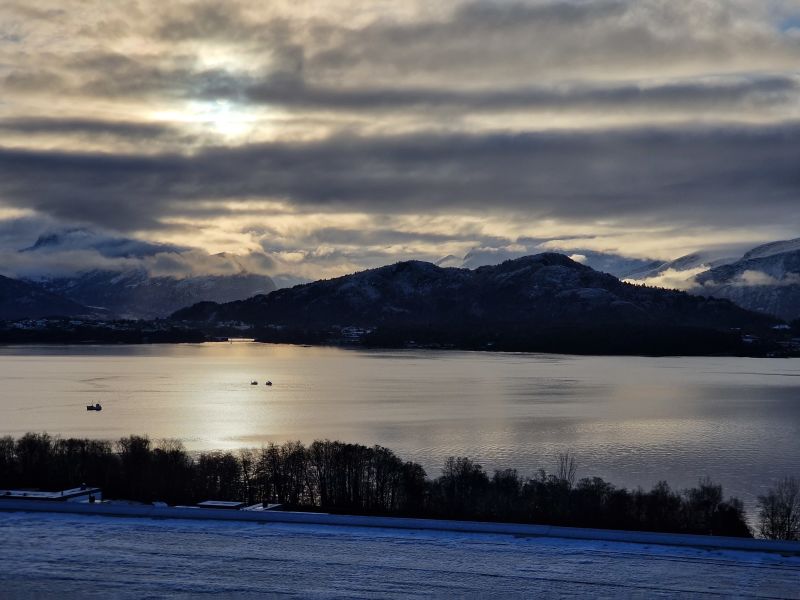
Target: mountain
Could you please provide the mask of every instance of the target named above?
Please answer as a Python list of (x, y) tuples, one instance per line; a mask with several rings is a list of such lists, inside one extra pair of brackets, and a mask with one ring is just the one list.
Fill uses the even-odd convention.
[(151, 277), (143, 268), (120, 272), (99, 270), (91, 271), (74, 276), (43, 279), (39, 282), (44, 289), (85, 305), (101, 308), (120, 318), (144, 319), (164, 317), (182, 307), (202, 301), (227, 302), (270, 292), (277, 287), (268, 276), (245, 274), (188, 277), (184, 278), (166, 277)]
[(781, 254), (791, 253), (800, 251), (800, 238), (790, 240), (778, 241), (764, 244), (749, 251), (742, 257), (742, 260), (760, 259)]
[(356, 329), (366, 332), (364, 341), (381, 345), (401, 345), (416, 344), (595, 353), (707, 353), (740, 351), (740, 336), (731, 333), (732, 328), (747, 330), (767, 329), (775, 321), (739, 308), (727, 301), (690, 296), (686, 293), (632, 285), (555, 253), (542, 253), (472, 270), (440, 267), (426, 262), (409, 261), (328, 280), (324, 280), (224, 304), (205, 302), (178, 311), (171, 317), (177, 321), (211, 324), (240, 321), (261, 328), (266, 338), (287, 340), (286, 330), (296, 333), (295, 340), (316, 341), (337, 330)]
[(686, 287), (691, 287), (690, 282), (692, 277), (699, 272), (736, 261), (736, 258), (724, 257), (715, 252), (695, 252), (672, 260), (654, 264), (649, 268), (631, 271), (621, 277), (634, 281), (656, 280), (668, 273), (672, 273), (672, 278), (678, 281), (682, 279), (687, 282)]
[[(184, 306), (205, 300), (224, 302), (245, 298), (277, 289), (274, 281), (268, 276), (249, 274), (261, 271), (268, 260), (264, 254), (237, 255), (226, 253), (210, 254), (201, 250), (125, 237), (113, 233), (78, 227), (44, 232), (32, 244), (18, 251), (25, 259), (27, 281), (78, 303), (104, 310), (109, 317), (128, 319), (147, 319), (163, 317)], [(231, 275), (194, 275), (208, 270)], [(158, 276), (150, 275), (153, 271), (165, 274)]]
[(92, 315), (93, 311), (87, 307), (66, 298), (60, 295), (49, 292), (34, 284), (6, 277), (0, 275), (0, 320), (12, 320), (28, 318), (39, 318), (53, 316), (81, 316)]
[(611, 253), (591, 251), (589, 250), (578, 250), (569, 254), (571, 258), (595, 270), (610, 274), (618, 278), (623, 279), (628, 277), (632, 274), (645, 270), (654, 268), (659, 265), (661, 261), (651, 259), (633, 258)]
[(456, 256), (451, 254), (441, 258), (434, 263), (437, 266), (445, 268), (453, 267), (458, 268), (463, 268), (465, 260), (464, 258), (459, 258)]
[(800, 240), (791, 240), (784, 242), (777, 242), (758, 247), (748, 252), (738, 261), (711, 269), (696, 276), (694, 281), (699, 285), (692, 292), (719, 298), (726, 298), (747, 309), (776, 316), (786, 320), (800, 319)]
[[(608, 273), (619, 278), (627, 278), (638, 272), (647, 271), (654, 269), (661, 265), (662, 261), (643, 258), (633, 258), (607, 252), (601, 252), (584, 249), (568, 250), (568, 256), (574, 260), (601, 272)], [(534, 254), (530, 246), (512, 250), (505, 248), (476, 248), (470, 251), (460, 260), (450, 254), (434, 263), (444, 267), (456, 267), (474, 269), (484, 266), (497, 265), (505, 261), (520, 258)], [(567, 253), (559, 249), (554, 251), (561, 253)]]
[(746, 252), (739, 258), (722, 258), (719, 253), (701, 252), (690, 254), (665, 263), (654, 269), (633, 274), (628, 278), (632, 281), (684, 289), (692, 294), (727, 299), (746, 309), (775, 316), (788, 321), (800, 319), (800, 238), (773, 242), (758, 246)]

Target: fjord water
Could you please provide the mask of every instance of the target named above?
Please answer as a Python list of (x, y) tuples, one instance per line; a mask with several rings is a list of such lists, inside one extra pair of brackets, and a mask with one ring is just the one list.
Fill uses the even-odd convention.
[[(559, 452), (570, 449), (578, 456), (579, 476), (601, 476), (620, 486), (648, 486), (663, 478), (678, 487), (690, 486), (706, 474), (749, 503), (777, 477), (800, 474), (800, 359), (593, 357), (438, 351), (370, 351), (240, 343), (186, 345), (0, 347), (0, 435), (18, 436), (32, 430), (60, 435), (114, 439), (130, 434), (147, 434), (151, 439), (179, 438), (189, 450), (253, 448), (271, 441), (330, 439), (388, 446), (404, 458), (418, 461), (435, 477), (447, 455), (470, 456), (489, 469), (511, 467), (530, 475), (539, 467), (552, 468)], [(102, 403), (103, 412), (86, 412), (86, 404)]]

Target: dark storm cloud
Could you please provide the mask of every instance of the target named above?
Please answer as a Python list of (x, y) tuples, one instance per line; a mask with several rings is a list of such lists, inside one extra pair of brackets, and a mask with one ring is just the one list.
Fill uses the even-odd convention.
[(87, 118), (68, 118), (20, 117), (16, 118), (0, 119), (0, 131), (30, 135), (52, 134), (103, 135), (110, 135), (139, 140), (168, 137), (183, 137), (183, 133), (169, 124), (147, 123), (136, 121), (110, 121)]
[(800, 87), (797, 79), (785, 75), (750, 79), (727, 78), (710, 81), (688, 81), (657, 85), (580, 85), (477, 91), (458, 91), (430, 88), (372, 88), (348, 89), (307, 86), (300, 80), (276, 79), (250, 85), (246, 82), (230, 85), (229, 89), (241, 88), (246, 100), (320, 109), (341, 109), (366, 112), (421, 107), (438, 107), (467, 111), (540, 110), (558, 112), (574, 110), (612, 112), (636, 110), (671, 111), (714, 109), (723, 110), (752, 108), (796, 103)]
[(413, 77), (434, 81), (463, 81), (468, 72), (476, 81), (532, 81), (541, 76), (563, 79), (584, 75), (612, 78), (694, 71), (729, 72), (747, 70), (746, 64), (763, 68), (787, 66), (800, 55), (797, 39), (764, 26), (764, 18), (753, 3), (731, 1), (709, 2), (673, 2), (630, 0), (622, 2), (572, 2), (560, 1), (536, 3), (474, 2), (462, 5), (441, 20), (420, 20), (400, 23), (379, 21), (360, 28), (319, 27), (327, 40), (306, 57), (309, 72), (332, 71), (351, 78), (354, 72), (387, 79)]
[[(144, 59), (136, 59), (116, 54), (82, 56), (73, 66), (80, 69), (86, 78), (81, 85), (82, 92), (100, 97), (150, 96), (159, 95), (175, 98), (214, 100), (224, 99), (244, 103), (281, 105), (291, 109), (314, 109), (327, 111), (374, 112), (420, 108), (439, 108), (458, 111), (498, 112), (515, 110), (613, 112), (640, 110), (655, 112), (705, 110), (710, 109), (748, 111), (756, 108), (785, 107), (796, 103), (800, 86), (796, 77), (787, 75), (759, 75), (700, 78), (663, 83), (581, 83), (522, 86), (489, 87), (477, 90), (459, 89), (450, 85), (424, 86), (321, 85), (307, 82), (302, 72), (280, 71), (261, 78), (219, 69), (197, 69), (187, 65), (164, 65)], [(54, 82), (46, 77), (40, 85), (52, 87)], [(110, 71), (119, 74), (112, 79), (105, 76)]]
[[(381, 213), (499, 210), (525, 213), (532, 218), (613, 219), (666, 217), (679, 220), (713, 218), (719, 223), (744, 224), (756, 214), (768, 221), (797, 220), (796, 204), (800, 190), (800, 124), (777, 127), (651, 129), (592, 132), (438, 136), (428, 135), (363, 138), (342, 136), (309, 143), (278, 143), (207, 149), (196, 154), (116, 155), (42, 152), (7, 149), (0, 151), (0, 191), (8, 203), (55, 216), (83, 220), (121, 229), (154, 227), (161, 218), (183, 213), (197, 200), (271, 198), (328, 210), (354, 210)], [(220, 201), (217, 214), (225, 216), (227, 209)]]

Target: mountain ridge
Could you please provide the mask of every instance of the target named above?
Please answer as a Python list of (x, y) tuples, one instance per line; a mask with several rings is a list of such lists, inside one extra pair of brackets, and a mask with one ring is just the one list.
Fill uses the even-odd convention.
[(739, 261), (714, 268), (698, 275), (694, 278), (698, 285), (697, 293), (710, 296), (728, 299), (747, 309), (775, 316), (788, 321), (800, 319), (800, 247), (788, 251), (773, 253), (756, 252), (748, 253)]
[(0, 275), (0, 320), (10, 320), (59, 316), (69, 317), (78, 316), (96, 316), (96, 311), (60, 295), (48, 291), (34, 284)]
[(181, 278), (166, 276), (152, 276), (142, 269), (122, 271), (100, 270), (90, 271), (73, 276), (46, 278), (37, 282), (42, 288), (80, 303), (104, 309), (115, 316), (134, 319), (163, 318), (181, 307), (203, 300), (215, 300), (224, 302), (251, 296), (260, 292), (269, 292), (276, 288), (272, 279), (266, 276), (243, 273), (227, 275), (207, 275)]
[[(549, 339), (551, 345), (560, 339), (573, 339), (566, 347), (579, 346), (581, 332), (623, 348), (623, 341), (612, 339), (622, 331), (658, 340), (670, 338), (670, 342), (691, 351), (691, 344), (681, 342), (674, 332), (681, 332), (696, 344), (703, 337), (726, 336), (726, 343), (734, 346), (731, 331), (745, 328), (766, 329), (777, 321), (739, 308), (727, 300), (699, 297), (680, 292), (630, 284), (580, 264), (559, 253), (542, 253), (472, 270), (438, 266), (423, 261), (405, 261), (336, 278), (305, 284), (226, 304), (204, 302), (178, 311), (170, 317), (177, 321), (211, 324), (236, 322), (263, 329), (262, 335), (288, 330), (303, 331), (314, 339), (333, 329), (358, 328), (371, 332), (363, 341), (387, 345), (415, 342), (420, 338), (443, 344), (511, 347), (526, 344), (525, 339)], [(586, 346), (597, 347), (592, 339), (584, 340)]]

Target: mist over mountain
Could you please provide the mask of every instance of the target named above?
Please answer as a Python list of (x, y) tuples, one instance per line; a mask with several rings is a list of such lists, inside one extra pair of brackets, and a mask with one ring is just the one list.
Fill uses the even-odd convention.
[(20, 253), (35, 253), (64, 252), (80, 250), (84, 251), (92, 250), (105, 257), (112, 258), (142, 258), (162, 253), (178, 253), (188, 250), (188, 248), (170, 244), (156, 243), (125, 237), (115, 236), (104, 234), (82, 227), (47, 232), (39, 236), (31, 246), (20, 249)]
[(713, 268), (696, 276), (695, 280), (698, 285), (693, 292), (720, 298), (726, 298), (745, 308), (779, 317), (786, 320), (800, 319), (800, 240), (793, 240), (759, 247), (745, 254), (743, 258), (735, 262)]
[(682, 290), (691, 293), (698, 291), (695, 276), (713, 267), (735, 262), (736, 258), (725, 257), (716, 251), (699, 251), (671, 260), (662, 262), (651, 268), (631, 272), (621, 278), (634, 283), (641, 283), (649, 286)]
[(276, 290), (275, 282), (260, 270), (270, 267), (267, 257), (262, 255), (209, 254), (203, 251), (177, 245), (151, 242), (79, 227), (44, 232), (31, 244), (19, 250), (16, 255), (22, 258), (16, 266), (28, 284), (81, 305), (88, 306), (110, 317), (129, 319), (147, 319), (164, 317), (181, 307), (204, 300), (226, 302)]
[[(259, 251), (241, 254), (227, 252), (212, 254), (200, 249), (150, 241), (77, 226), (43, 230), (34, 239), (10, 253), (4, 252), (4, 273), (84, 306), (93, 307), (102, 313), (121, 318), (151, 318), (164, 317), (181, 308), (203, 301), (226, 303), (311, 281), (300, 268), (296, 273), (281, 271), (270, 254)], [(579, 243), (558, 250), (577, 263), (631, 282), (687, 291), (692, 294), (730, 299), (745, 308), (791, 320), (800, 318), (800, 273), (792, 255), (800, 251), (800, 239), (767, 243), (737, 254), (730, 247), (704, 249), (667, 261), (581, 248)], [(517, 243), (476, 246), (461, 256), (452, 254), (435, 261), (439, 267), (474, 270), (527, 256), (564, 244), (555, 240), (528, 238)]]
[(767, 243), (751, 249), (738, 258), (724, 258), (709, 252), (694, 253), (666, 263), (655, 269), (632, 275), (630, 279), (649, 284), (682, 289), (697, 295), (729, 299), (744, 308), (792, 321), (800, 318), (800, 238), (790, 240)]

